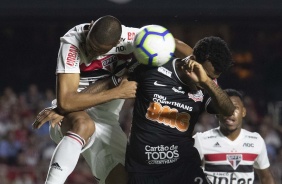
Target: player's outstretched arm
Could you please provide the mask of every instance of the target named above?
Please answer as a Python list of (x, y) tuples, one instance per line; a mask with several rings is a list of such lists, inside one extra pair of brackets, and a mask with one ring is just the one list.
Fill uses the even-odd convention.
[(267, 169), (261, 169), (263, 170), (257, 169), (255, 169), (256, 173), (257, 173), (261, 184), (275, 184), (275, 182), (271, 172), (269, 168), (265, 168)]
[[(135, 94), (137, 87), (137, 83), (133, 81), (128, 81), (125, 77), (117, 87), (115, 86), (110, 78), (106, 79), (97, 81), (96, 83), (91, 85), (87, 88), (81, 91), (80, 93), (82, 93), (97, 94), (107, 90), (113, 89), (111, 93), (115, 94), (115, 95), (125, 99), (128, 98), (135, 98)], [(54, 108), (48, 107), (41, 111), (37, 116), (32, 126), (34, 129), (38, 129), (45, 123), (50, 121), (52, 127), (59, 123), (63, 120), (64, 116), (58, 112), (58, 108)]]
[[(137, 87), (137, 83), (133, 81), (126, 81), (122, 82), (123, 84), (115, 88), (109, 89), (109, 86), (103, 84), (103, 82), (96, 82), (91, 90), (90, 89), (83, 93), (77, 92), (79, 81), (79, 74), (59, 74), (57, 78), (57, 103), (58, 109), (61, 114), (65, 114), (71, 112), (80, 111), (115, 99), (119, 99), (134, 98), (135, 96), (135, 92)], [(111, 78), (107, 80), (112, 80)], [(93, 89), (96, 88), (97, 90)]]
[(184, 58), (192, 54), (193, 53), (193, 49), (188, 45), (182, 41), (178, 39), (175, 38), (175, 53), (174, 53), (177, 58)]

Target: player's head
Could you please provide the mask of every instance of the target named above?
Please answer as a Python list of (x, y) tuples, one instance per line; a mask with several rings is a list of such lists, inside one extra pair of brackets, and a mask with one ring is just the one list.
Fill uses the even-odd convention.
[(109, 15), (101, 17), (94, 22), (92, 21), (89, 27), (89, 28), (86, 39), (86, 44), (87, 54), (93, 56), (93, 57), (101, 55), (106, 53), (119, 43), (121, 36), (122, 31), (122, 27), (120, 21), (116, 18), (112, 16)]
[(232, 102), (235, 107), (235, 111), (234, 111), (232, 116), (228, 117), (220, 115), (216, 115), (219, 119), (219, 123), (221, 131), (227, 134), (229, 134), (237, 130), (239, 131), (241, 129), (242, 125), (243, 117), (245, 117), (246, 113), (246, 110), (244, 106), (243, 99), (243, 94), (240, 92), (236, 90), (232, 89), (226, 89), (224, 90), (230, 98)]
[(231, 53), (225, 41), (218, 37), (210, 36), (211, 37), (206, 37), (198, 41), (195, 45), (193, 49), (193, 54), (195, 57), (197, 62), (201, 63), (205, 69), (207, 73), (210, 78), (215, 79), (219, 77), (221, 73), (227, 70), (232, 64), (233, 63)]

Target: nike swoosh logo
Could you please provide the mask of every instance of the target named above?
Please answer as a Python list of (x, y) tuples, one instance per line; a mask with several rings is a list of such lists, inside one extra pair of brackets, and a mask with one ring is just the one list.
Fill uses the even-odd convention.
[(157, 81), (155, 81), (154, 84), (156, 86), (168, 86), (166, 85), (157, 83)]

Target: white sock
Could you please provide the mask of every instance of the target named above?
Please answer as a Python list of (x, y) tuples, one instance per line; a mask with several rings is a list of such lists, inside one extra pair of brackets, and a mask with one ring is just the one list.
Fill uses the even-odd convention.
[(57, 146), (54, 152), (50, 163), (48, 172), (45, 184), (62, 184), (66, 181), (67, 177), (71, 174), (75, 167), (78, 161), (81, 151), (82, 148), (85, 143), (84, 139), (82, 138), (78, 135), (74, 133), (69, 131), (63, 138)]

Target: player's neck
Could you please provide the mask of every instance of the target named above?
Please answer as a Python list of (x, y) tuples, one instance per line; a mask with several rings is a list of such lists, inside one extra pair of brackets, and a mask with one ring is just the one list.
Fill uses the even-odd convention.
[(229, 140), (233, 141), (237, 139), (240, 134), (241, 130), (241, 128), (237, 128), (237, 129), (233, 131), (229, 131), (225, 129), (220, 128), (221, 133), (229, 139)]

